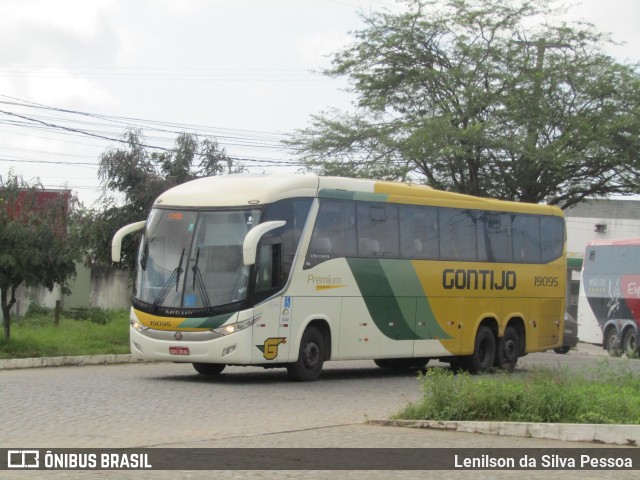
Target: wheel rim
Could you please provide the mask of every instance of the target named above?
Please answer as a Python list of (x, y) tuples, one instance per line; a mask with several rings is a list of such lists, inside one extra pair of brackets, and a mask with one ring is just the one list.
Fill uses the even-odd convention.
[(320, 351), (318, 345), (312, 342), (305, 344), (303, 351), (303, 362), (306, 368), (311, 369), (315, 368), (319, 361)]
[(625, 338), (625, 351), (628, 353), (634, 353), (636, 350), (637, 343), (636, 342), (636, 335), (633, 333), (628, 333)]
[(503, 351), (505, 360), (509, 363), (513, 363), (515, 359), (517, 359), (518, 354), (517, 349), (518, 349), (516, 343), (513, 339), (507, 339), (504, 343), (504, 349)]

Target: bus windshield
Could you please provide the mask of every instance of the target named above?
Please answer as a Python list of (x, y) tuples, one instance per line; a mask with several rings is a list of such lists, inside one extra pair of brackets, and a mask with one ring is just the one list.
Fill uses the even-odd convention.
[(246, 300), (250, 268), (243, 265), (242, 248), (244, 239), (248, 231), (259, 223), (261, 211), (256, 209), (203, 211), (183, 210), (153, 209), (147, 222), (138, 257), (136, 286), (133, 298), (155, 307), (182, 309), (207, 309)]

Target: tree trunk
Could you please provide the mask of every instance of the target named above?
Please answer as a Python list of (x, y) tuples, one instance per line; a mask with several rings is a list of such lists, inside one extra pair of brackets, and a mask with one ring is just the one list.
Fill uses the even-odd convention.
[(3, 333), (6, 340), (10, 340), (10, 329), (11, 315), (10, 313), (11, 309), (16, 302), (16, 292), (19, 285), (11, 285), (11, 298), (7, 301), (8, 295), (8, 287), (4, 287), (0, 289), (0, 307), (2, 311), (3, 317)]
[(7, 305), (7, 291), (3, 288), (0, 294), (1, 299), (0, 301), (1, 305), (0, 306), (2, 311), (3, 317), (3, 335), (5, 340), (10, 340), (10, 309)]

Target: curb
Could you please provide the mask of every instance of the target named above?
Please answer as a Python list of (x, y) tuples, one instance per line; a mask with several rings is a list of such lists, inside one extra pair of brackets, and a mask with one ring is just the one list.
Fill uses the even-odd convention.
[(0, 360), (0, 370), (5, 370), (46, 367), (71, 366), (96, 365), (106, 365), (138, 362), (132, 358), (132, 354), (110, 354), (108, 355), (78, 356), (46, 357), (11, 359)]
[(632, 447), (640, 446), (640, 426), (636, 425), (575, 424), (536, 423), (514, 422), (495, 422), (408, 420), (368, 420), (367, 423), (371, 425), (405, 427), (423, 429), (448, 430), (459, 432), (474, 433), (531, 438), (549, 439), (578, 442), (587, 442), (601, 444), (622, 445)]

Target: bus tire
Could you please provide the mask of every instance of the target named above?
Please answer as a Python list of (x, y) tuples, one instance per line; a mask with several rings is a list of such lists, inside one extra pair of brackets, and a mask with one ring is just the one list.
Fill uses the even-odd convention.
[(554, 351), (555, 353), (560, 354), (566, 354), (570, 351), (570, 347), (568, 346), (561, 346), (563, 347), (555, 348)]
[(628, 328), (623, 336), (622, 345), (622, 349), (626, 355), (630, 358), (634, 358), (638, 356), (638, 352), (637, 331), (633, 328)]
[(199, 374), (209, 376), (216, 376), (220, 374), (224, 370), (226, 366), (225, 364), (201, 363), (192, 363), (193, 367)]
[(512, 326), (507, 326), (502, 337), (500, 339), (498, 345), (496, 357), (496, 368), (511, 372), (515, 370), (518, 361), (520, 349), (520, 339), (517, 331)]
[(618, 333), (616, 329), (612, 327), (607, 330), (605, 334), (604, 341), (604, 346), (609, 354), (609, 355), (613, 357), (617, 357), (621, 356), (622, 352), (620, 348), (620, 341)]
[(465, 357), (464, 364), (465, 369), (471, 373), (487, 372), (493, 368), (496, 356), (496, 340), (492, 330), (485, 325), (481, 325), (478, 329), (476, 335), (474, 349), (473, 353), (469, 356)]
[(301, 340), (298, 359), (295, 363), (291, 363), (287, 367), (288, 374), (291, 380), (300, 382), (313, 381), (317, 379), (320, 375), (323, 367), (325, 351), (323, 335), (317, 328), (310, 326), (304, 332)]

